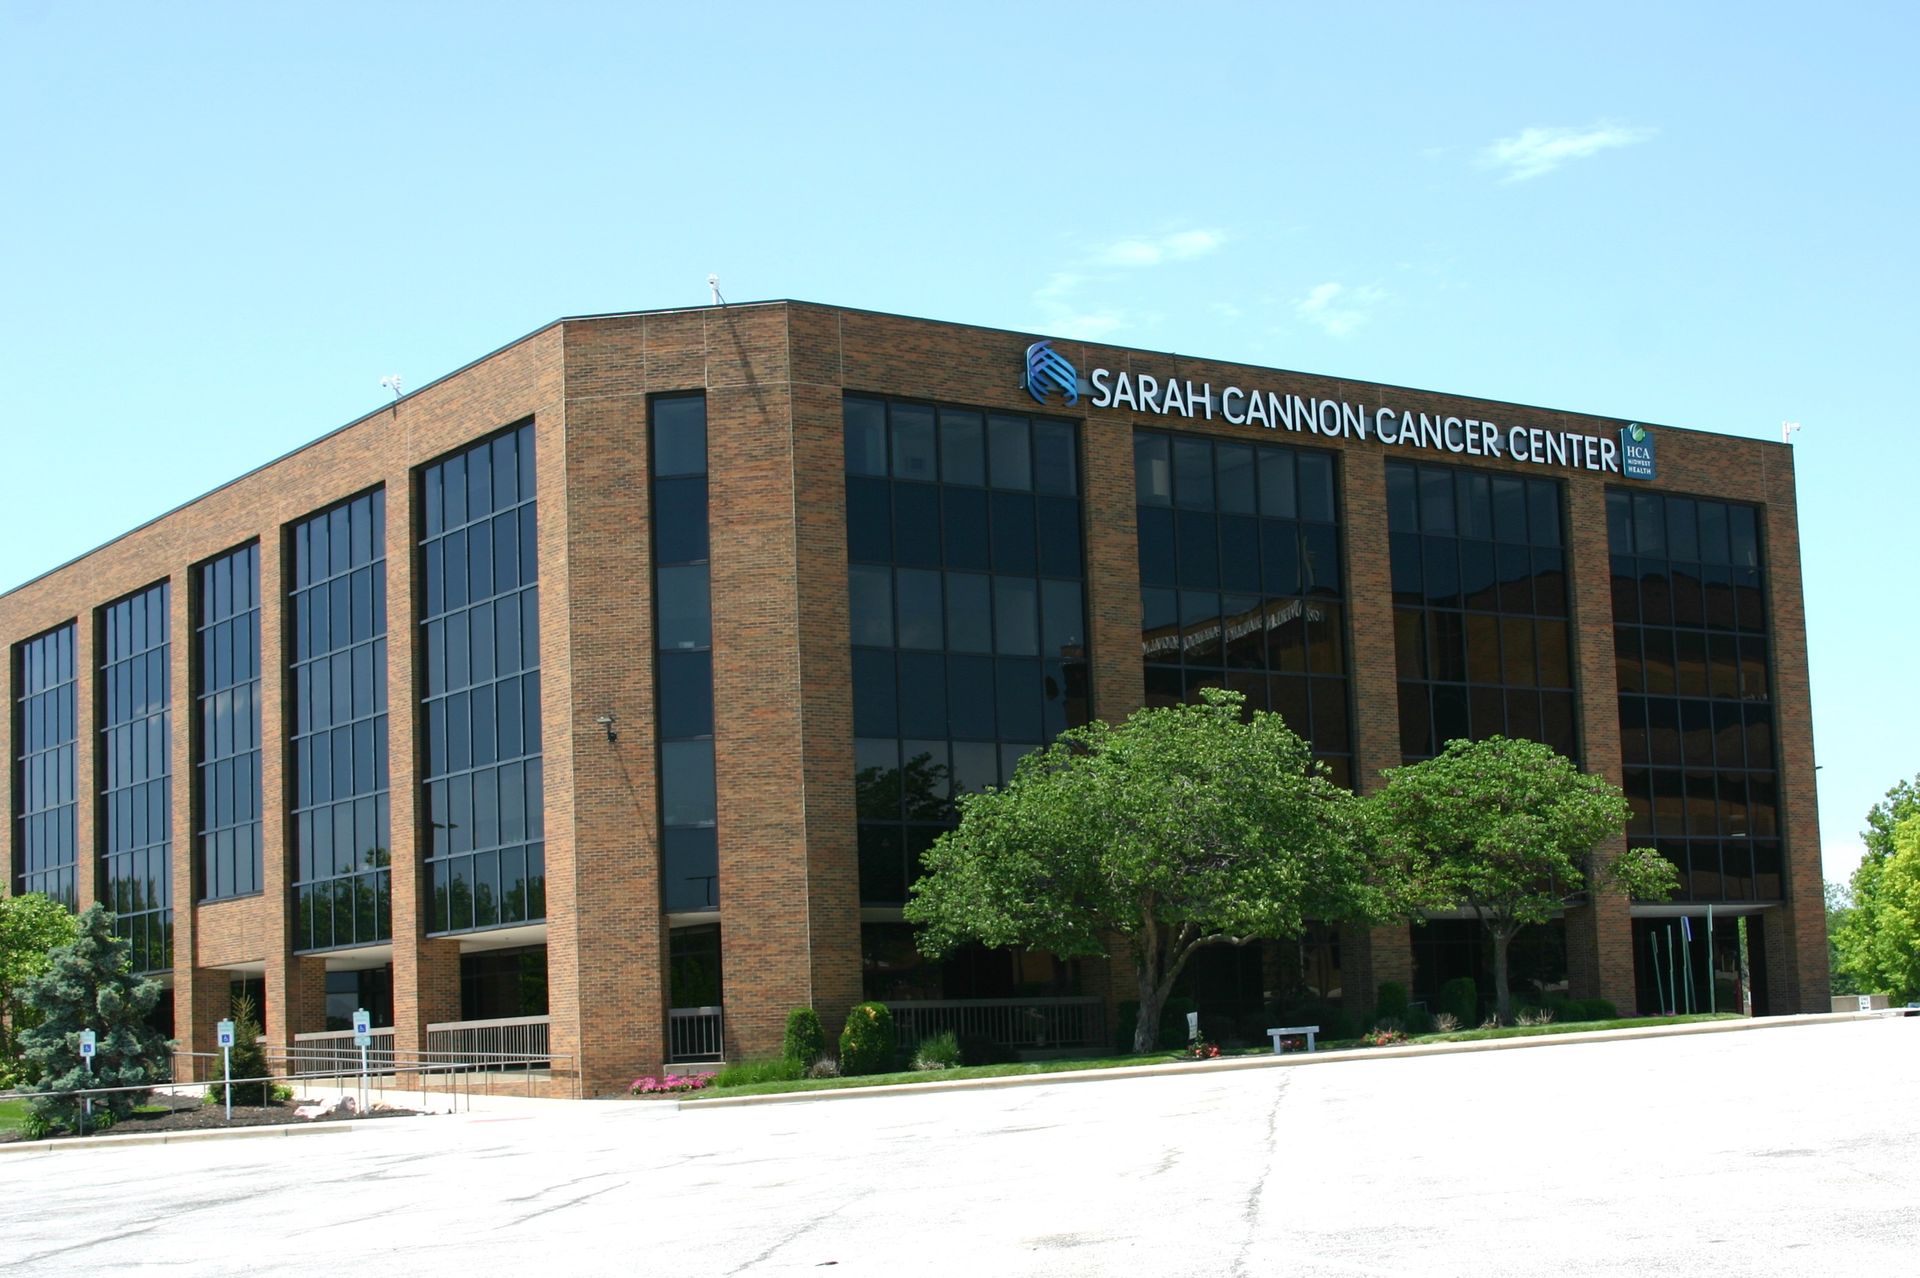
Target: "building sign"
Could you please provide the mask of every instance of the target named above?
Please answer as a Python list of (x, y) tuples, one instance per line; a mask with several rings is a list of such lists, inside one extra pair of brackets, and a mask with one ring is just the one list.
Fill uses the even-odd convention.
[(1302, 396), (1229, 384), (1216, 392), (1211, 384), (1095, 367), (1083, 382), (1073, 365), (1052, 348), (1050, 340), (1028, 346), (1023, 387), (1040, 404), (1057, 390), (1067, 405), (1077, 404), (1083, 387), (1091, 390), (1090, 407), (1249, 426), (1342, 439), (1374, 440), (1383, 445), (1617, 474), (1634, 479), (1655, 478), (1652, 432), (1636, 423), (1620, 431), (1619, 437), (1540, 427), (1511, 426), (1472, 417)]
[(1656, 476), (1655, 446), (1651, 433), (1636, 422), (1621, 430), (1622, 471), (1626, 478), (1653, 480)]

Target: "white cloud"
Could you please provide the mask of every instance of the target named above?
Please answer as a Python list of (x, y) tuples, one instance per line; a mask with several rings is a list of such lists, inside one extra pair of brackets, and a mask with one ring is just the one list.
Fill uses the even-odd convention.
[(1505, 170), (1502, 181), (1508, 183), (1526, 180), (1546, 174), (1570, 161), (1586, 158), (1604, 150), (1636, 144), (1651, 139), (1657, 132), (1655, 128), (1628, 126), (1604, 121), (1585, 128), (1527, 128), (1513, 136), (1496, 140), (1480, 152), (1479, 163), (1483, 167)]
[(1226, 237), (1219, 230), (1202, 228), (1173, 232), (1155, 237), (1130, 236), (1114, 241), (1096, 249), (1092, 257), (1096, 264), (1111, 267), (1142, 267), (1159, 265), (1166, 262), (1189, 260), (1218, 250), (1225, 242)]
[(1344, 338), (1355, 332), (1369, 320), (1374, 309), (1387, 298), (1386, 291), (1376, 286), (1368, 285), (1351, 288), (1336, 282), (1326, 282), (1315, 286), (1293, 306), (1297, 317), (1319, 328), (1331, 337)]

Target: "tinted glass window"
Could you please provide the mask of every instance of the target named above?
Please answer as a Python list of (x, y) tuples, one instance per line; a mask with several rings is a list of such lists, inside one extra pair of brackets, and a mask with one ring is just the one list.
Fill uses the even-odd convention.
[[(422, 777), (429, 833), (427, 927), (435, 934), (521, 924), (544, 917), (543, 776), (541, 752), (537, 565), (535, 559), (534, 426), (528, 422), (425, 467), (421, 482), (429, 499), (437, 486), (444, 495), (443, 525), (421, 545), (421, 558), (430, 566), (438, 559), (447, 586), (443, 598), (429, 596), (422, 614), (426, 673), (423, 708), (428, 730), (428, 754)], [(653, 450), (666, 452), (668, 470), (681, 471), (704, 445), (703, 423), (672, 414), (649, 421)], [(336, 791), (364, 733), (337, 736), (328, 782)], [(331, 925), (333, 944), (343, 944), (339, 881), (330, 921), (316, 899), (312, 924), (316, 942)], [(384, 863), (384, 849), (375, 858), (361, 852), (352, 891), (360, 898), (384, 881), (366, 872)], [(315, 795), (323, 789), (318, 746), (312, 751)], [(654, 496), (657, 509), (665, 479), (656, 455)], [(385, 822), (384, 798), (376, 795), (371, 805), (376, 821)], [(384, 788), (384, 763), (374, 774)], [(349, 935), (362, 934), (357, 919)]]
[[(376, 490), (294, 523), (288, 532), (294, 566), (288, 597), (296, 618), (328, 616), (328, 625), (294, 626), (289, 674), (294, 686), (294, 949), (323, 950), (383, 942), (394, 935), (388, 804), (386, 577), (386, 492)], [(464, 658), (462, 683), (471, 683), (476, 665), (490, 682), (501, 660), (495, 637), (495, 602), (434, 623), (434, 663), (444, 682), (448, 631)], [(502, 715), (491, 696), (476, 717), (468, 694), (461, 726), (470, 751), (473, 722), (481, 722), (488, 761), (521, 751), (515, 738), (503, 749)], [(490, 501), (519, 501), (516, 439), (503, 435), (493, 441)], [(437, 700), (430, 711), (430, 765), (447, 770), (446, 700)], [(517, 545), (518, 525), (511, 534), (492, 538), (494, 545)], [(507, 567), (507, 580), (518, 581), (518, 554)], [(518, 703), (508, 707), (518, 730)], [(516, 608), (513, 638), (520, 633)], [(517, 654), (506, 661), (518, 671)], [(487, 813), (497, 818), (497, 801)]]
[[(1053, 419), (851, 397), (847, 398), (849, 595), (862, 903), (896, 905), (919, 872), (918, 853), (954, 821), (953, 795), (1002, 783), (1005, 768), (1048, 736), (1088, 717), (1079, 463), (1075, 424)], [(886, 423), (889, 461), (876, 469), (864, 455), (876, 421)]]

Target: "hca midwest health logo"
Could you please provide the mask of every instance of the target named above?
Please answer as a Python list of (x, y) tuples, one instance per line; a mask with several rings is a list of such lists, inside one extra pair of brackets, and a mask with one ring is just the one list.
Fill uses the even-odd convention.
[(1626, 478), (1649, 480), (1656, 479), (1655, 443), (1651, 432), (1635, 422), (1620, 431), (1622, 476)]

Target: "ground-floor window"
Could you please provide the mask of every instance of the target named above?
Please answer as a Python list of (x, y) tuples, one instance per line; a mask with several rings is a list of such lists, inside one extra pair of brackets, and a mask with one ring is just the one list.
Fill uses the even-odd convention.
[(871, 922), (862, 924), (863, 979), (865, 998), (879, 1001), (1074, 997), (1085, 993), (1080, 962), (1058, 959), (1047, 952), (1016, 948), (994, 949), (968, 944), (939, 960), (921, 955), (914, 942), (914, 929), (909, 923)]
[(671, 929), (669, 945), (669, 979), (671, 1008), (682, 1009), (722, 1006), (723, 1001), (721, 936), (718, 924)]
[(325, 980), (325, 1030), (351, 1030), (353, 1012), (362, 1009), (368, 1011), (372, 1026), (386, 1027), (393, 1025), (392, 966), (388, 964), (368, 969), (327, 972)]
[(465, 953), (461, 957), (462, 1019), (485, 1020), (548, 1015), (548, 974), (546, 946), (529, 947)]

